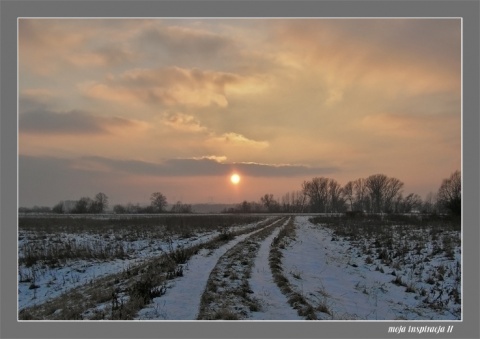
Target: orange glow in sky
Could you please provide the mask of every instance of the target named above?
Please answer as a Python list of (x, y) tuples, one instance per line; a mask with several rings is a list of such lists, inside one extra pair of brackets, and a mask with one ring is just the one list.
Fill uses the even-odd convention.
[[(416, 193), (422, 196), (437, 191), (442, 181), (461, 166), (461, 19), (200, 19), (45, 19), (19, 18), (19, 110), (19, 206), (43, 205), (52, 206), (61, 200), (72, 200), (105, 192), (112, 203), (147, 203), (151, 192), (162, 192), (172, 204), (178, 199), (186, 203), (258, 201), (263, 194), (272, 193), (278, 198), (285, 193), (300, 189), (303, 181), (318, 176), (333, 178), (343, 185), (349, 181), (379, 173), (404, 181), (405, 194)], [(226, 178), (236, 187), (234, 196)], [(241, 173), (242, 179), (233, 176), (233, 169)]]

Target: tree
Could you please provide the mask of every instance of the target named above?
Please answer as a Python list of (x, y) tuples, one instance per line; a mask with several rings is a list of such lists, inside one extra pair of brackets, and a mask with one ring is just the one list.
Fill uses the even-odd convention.
[(366, 187), (371, 199), (372, 207), (372, 211), (375, 213), (392, 212), (394, 208), (393, 204), (404, 184), (399, 180), (395, 178), (390, 178), (383, 174), (376, 174), (369, 176), (366, 180)]
[(354, 210), (364, 211), (369, 208), (370, 203), (368, 195), (366, 183), (366, 179), (362, 178), (359, 178), (353, 182), (353, 187), (355, 199), (354, 208)]
[(87, 213), (91, 211), (91, 207), (93, 202), (89, 197), (82, 197), (81, 199), (77, 201), (73, 210), (72, 209), (72, 213), (80, 214)]
[(261, 203), (264, 205), (268, 212), (273, 212), (277, 211), (279, 206), (278, 202), (274, 199), (273, 194), (266, 194), (260, 198)]
[(53, 213), (62, 214), (64, 213), (64, 203), (65, 202), (61, 201), (55, 205), (52, 209), (52, 211)]
[(165, 196), (161, 193), (159, 192), (155, 192), (154, 194), (153, 192), (150, 198), (151, 202), (151, 208), (152, 206), (154, 212), (163, 212), (165, 208), (167, 205), (167, 200)]
[(188, 204), (184, 204), (180, 201), (176, 201), (178, 202), (171, 207), (171, 212), (174, 213), (191, 213), (192, 211), (192, 206)]
[(127, 213), (127, 209), (123, 206), (119, 204), (118, 204), (113, 207), (113, 212), (116, 214), (123, 214)]
[(350, 207), (350, 211), (353, 211), (354, 192), (353, 188), (354, 186), (352, 181), (350, 181), (343, 187), (342, 191), (342, 195), (345, 200), (349, 202)]
[(97, 193), (92, 204), (91, 208), (91, 212), (94, 213), (103, 213), (108, 207), (108, 197), (106, 194), (99, 192), (101, 193)]
[(302, 185), (302, 192), (304, 196), (308, 197), (311, 212), (327, 213), (330, 212), (339, 212), (345, 210), (345, 201), (342, 197), (342, 189), (340, 184), (336, 180), (323, 177), (316, 177), (309, 181), (304, 181)]
[(245, 200), (241, 203), (240, 207), (240, 211), (243, 213), (250, 213), (251, 211), (251, 205)]
[(324, 177), (316, 177), (309, 181), (304, 181), (302, 185), (302, 190), (305, 195), (309, 198), (310, 207), (312, 212), (318, 212), (323, 213), (327, 212), (328, 188), (329, 179)]
[(402, 212), (407, 213), (409, 213), (413, 211), (419, 211), (422, 207), (423, 203), (421, 197), (417, 194), (412, 193), (408, 195), (402, 200)]
[(342, 190), (341, 186), (336, 180), (332, 179), (331, 178), (328, 184), (328, 200), (327, 200), (330, 213), (331, 212), (340, 212), (344, 211), (345, 207), (345, 202), (342, 197)]
[(437, 200), (441, 207), (447, 210), (454, 215), (461, 215), (461, 174), (459, 170), (457, 170), (448, 178), (443, 180), (438, 192), (437, 196)]
[(434, 192), (429, 192), (425, 198), (425, 199), (423, 202), (422, 209), (422, 213), (433, 214), (437, 212), (436, 210), (437, 206), (437, 199), (436, 194), (432, 193)]

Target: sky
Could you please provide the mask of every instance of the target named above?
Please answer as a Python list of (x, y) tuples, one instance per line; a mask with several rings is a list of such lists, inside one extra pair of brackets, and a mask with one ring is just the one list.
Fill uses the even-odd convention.
[[(162, 192), (170, 204), (179, 201), (187, 203), (258, 201), (267, 192), (278, 198), (288, 192), (300, 190), (303, 181), (322, 176), (337, 180), (340, 184), (379, 173), (404, 181), (403, 194), (416, 193), (423, 197), (438, 190), (443, 179), (461, 168), (461, 44), (461, 19), (252, 19), (159, 18), (155, 19), (48, 19), (24, 18), (18, 20), (18, 116), (19, 206), (52, 206), (62, 200), (73, 200), (103, 192), (109, 197), (110, 204), (147, 203), (152, 192)], [(229, 180), (237, 172), (241, 179), (237, 185)]]

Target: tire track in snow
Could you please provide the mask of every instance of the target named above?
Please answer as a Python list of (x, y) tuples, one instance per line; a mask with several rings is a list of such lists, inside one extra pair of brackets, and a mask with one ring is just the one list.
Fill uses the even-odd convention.
[(215, 267), (220, 258), (239, 243), (277, 222), (276, 220), (260, 229), (238, 236), (226, 244), (214, 250), (213, 253), (207, 249), (203, 249), (189, 260), (183, 272), (183, 276), (174, 280), (172, 284), (167, 290), (165, 295), (153, 299), (151, 303), (146, 307), (139, 311), (135, 320), (195, 320), (199, 313), (201, 297), (205, 290), (211, 272)]
[(254, 293), (251, 289), (248, 282), (250, 278), (253, 265), (261, 243), (267, 237), (277, 228), (283, 224), (284, 218), (283, 218), (272, 223), (261, 230), (250, 235), (243, 241), (234, 246), (220, 258), (209, 276), (206, 289), (202, 296), (200, 311), (197, 319), (216, 320), (233, 320), (250, 318), (252, 312), (259, 311), (262, 306), (252, 294)]
[(288, 222), (280, 231), (278, 236), (273, 240), (269, 255), (269, 263), (275, 282), (284, 295), (288, 298), (288, 303), (297, 311), (298, 315), (303, 317), (307, 320), (316, 320), (317, 318), (314, 307), (305, 299), (303, 294), (290, 284), (288, 279), (285, 275), (284, 270), (284, 263), (281, 261), (283, 256), (282, 251), (289, 246), (290, 241), (296, 238), (294, 218), (290, 218)]
[(297, 313), (297, 311), (290, 307), (287, 297), (283, 294), (274, 281), (269, 262), (269, 257), (270, 249), (273, 239), (279, 235), (280, 227), (269, 236), (265, 240), (261, 245), (252, 271), (252, 276), (250, 280), (250, 284), (255, 296), (262, 306), (262, 310), (258, 312), (252, 312), (252, 319), (257, 320), (304, 320)]

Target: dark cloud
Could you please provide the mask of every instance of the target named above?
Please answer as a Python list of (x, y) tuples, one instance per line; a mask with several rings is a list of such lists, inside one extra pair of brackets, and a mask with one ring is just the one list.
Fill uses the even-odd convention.
[(126, 127), (134, 125), (135, 123), (126, 119), (115, 117), (109, 117), (107, 118), (95, 116), (87, 112), (74, 110), (68, 112), (60, 113), (44, 109), (35, 110), (20, 114), (19, 119), (19, 130), (21, 133), (44, 134), (95, 134), (108, 132), (108, 127)]
[(110, 173), (95, 173), (75, 170), (72, 166), (71, 160), (54, 157), (39, 157), (19, 155), (18, 181), (19, 199), (20, 206), (30, 206), (37, 205), (52, 206), (61, 200), (70, 199), (77, 199), (83, 196), (89, 196), (105, 189), (103, 185), (109, 181)]
[[(134, 198), (140, 194), (145, 195), (145, 189), (149, 184), (137, 182), (138, 178), (144, 176), (168, 179), (162, 184), (162, 189), (166, 189), (168, 181), (177, 178), (183, 178), (199, 176), (207, 177), (222, 176), (228, 176), (233, 171), (237, 171), (244, 176), (268, 178), (297, 177), (303, 176), (307, 179), (312, 177), (325, 175), (339, 171), (334, 168), (326, 168), (284, 165), (278, 166), (250, 163), (222, 163), (209, 159), (172, 159), (159, 163), (147, 162), (135, 160), (120, 160), (93, 156), (71, 159), (60, 158), (56, 157), (19, 155), (19, 198), (20, 206), (31, 206), (38, 204), (52, 206), (60, 200), (77, 199), (83, 196), (91, 196), (99, 192), (105, 192), (127, 201)], [(178, 194), (179, 190), (185, 189), (185, 195), (189, 192), (188, 183), (184, 188), (178, 182), (170, 189)], [(193, 196), (199, 192), (190, 192)]]
[(114, 171), (138, 175), (167, 176), (207, 176), (226, 175), (235, 170), (244, 175), (255, 177), (290, 177), (306, 175), (313, 176), (337, 172), (339, 169), (332, 167), (311, 167), (300, 165), (276, 165), (252, 163), (223, 163), (210, 159), (205, 158), (201, 159), (169, 159), (161, 163), (156, 163), (133, 160), (120, 160), (101, 157), (84, 157), (77, 160), (79, 164), (85, 163), (87, 166), (79, 166), (86, 169), (90, 167), (94, 170), (98, 168), (107, 169)]
[(74, 170), (80, 172), (100, 172), (121, 173), (133, 175), (164, 176), (208, 176), (227, 175), (233, 171), (237, 171), (243, 175), (255, 177), (291, 177), (307, 175), (310, 176), (323, 175), (338, 172), (338, 169), (334, 167), (311, 167), (300, 165), (275, 165), (252, 163), (223, 163), (210, 159), (205, 158), (199, 159), (169, 159), (160, 163), (148, 162), (136, 160), (123, 160), (94, 156), (89, 156), (73, 159), (65, 159), (50, 157), (33, 157), (20, 155), (20, 159), (24, 159), (19, 166), (35, 167), (39, 164), (56, 167), (63, 170)]

